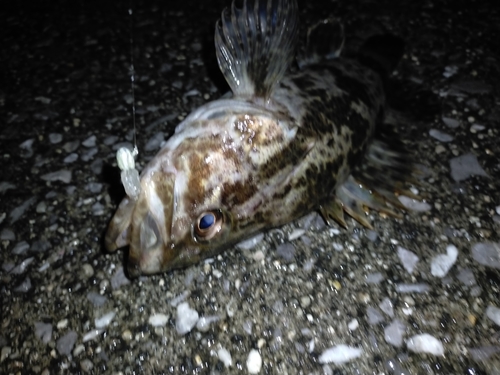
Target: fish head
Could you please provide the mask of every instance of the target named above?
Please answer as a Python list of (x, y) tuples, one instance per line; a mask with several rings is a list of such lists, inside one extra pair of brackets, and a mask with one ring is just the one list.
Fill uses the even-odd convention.
[[(264, 180), (259, 173), (269, 151), (264, 148), (256, 148), (264, 143), (272, 148), (274, 137), (283, 138), (283, 129), (272, 116), (245, 115), (209, 110), (199, 118), (193, 115), (178, 126), (176, 132), (142, 172), (140, 195), (135, 199), (125, 197), (110, 223), (106, 237), (106, 247), (111, 251), (129, 244), (128, 270), (130, 275), (151, 274), (191, 265), (205, 258), (213, 256), (264, 227), (265, 223), (258, 211), (266, 208), (262, 192)], [(271, 123), (275, 124), (277, 134), (273, 134)]]

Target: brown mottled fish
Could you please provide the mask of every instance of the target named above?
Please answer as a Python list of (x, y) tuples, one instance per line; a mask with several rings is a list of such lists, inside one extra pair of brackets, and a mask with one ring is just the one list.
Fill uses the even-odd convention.
[[(336, 20), (325, 20), (309, 30), (301, 58), (294, 64), (298, 26), (297, 4), (295, 0), (244, 0), (238, 8), (234, 1), (230, 9), (225, 9), (216, 27), (215, 44), (219, 66), (232, 91), (232, 95), (207, 103), (193, 112), (178, 125), (174, 134), (140, 174), (124, 182), (127, 193), (110, 223), (106, 236), (106, 246), (111, 251), (129, 245), (129, 275), (150, 274), (186, 266), (215, 255), (259, 231), (283, 225), (314, 210), (320, 210), (327, 223), (332, 218), (345, 226), (344, 211), (369, 228), (365, 207), (393, 214), (392, 206), (400, 204), (394, 192), (402, 189), (405, 179), (411, 172), (403, 149), (396, 147), (379, 133), (384, 117), (385, 96), (382, 83), (397, 63), (402, 53), (402, 45), (387, 49), (388, 41), (382, 37), (369, 39), (361, 49), (358, 57), (340, 57), (344, 39), (342, 26)], [(383, 53), (376, 52), (379, 45)]]

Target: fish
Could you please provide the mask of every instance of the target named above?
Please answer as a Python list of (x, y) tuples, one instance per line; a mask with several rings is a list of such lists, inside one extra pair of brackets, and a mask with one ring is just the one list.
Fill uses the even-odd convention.
[(133, 178), (123, 180), (127, 193), (110, 222), (105, 237), (105, 245), (110, 252), (128, 246), (127, 270), (130, 277), (168, 271), (189, 266), (203, 259), (212, 257), (259, 232), (282, 226), (317, 209), (330, 226), (335, 221), (347, 228), (344, 212), (368, 228), (373, 228), (365, 211), (371, 209), (400, 218), (398, 192), (412, 195), (405, 188), (413, 173), (404, 145), (389, 131), (383, 131), (386, 106), (385, 82), (403, 54), (404, 45), (389, 35), (374, 36), (365, 42), (357, 55), (343, 56), (344, 30), (340, 21), (334, 18), (325, 19), (308, 29), (305, 43), (299, 44), (299, 14), (296, 0), (242, 0), (224, 9), (215, 28), (215, 48), (219, 67), (231, 90), (229, 94), (203, 105), (191, 113), (181, 122), (159, 152), (144, 168), (139, 176), (129, 154), (121, 175), (134, 172)]

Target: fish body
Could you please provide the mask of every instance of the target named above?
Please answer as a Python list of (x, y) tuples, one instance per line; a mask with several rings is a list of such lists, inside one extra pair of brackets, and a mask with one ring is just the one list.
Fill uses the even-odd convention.
[[(388, 155), (383, 152), (384, 144), (374, 141), (375, 129), (383, 117), (385, 101), (382, 79), (378, 73), (357, 60), (339, 57), (343, 42), (342, 26), (333, 20), (325, 21), (309, 32), (308, 39), (326, 32), (332, 33), (330, 44), (315, 44), (309, 40), (300, 69), (289, 69), (294, 55), (297, 30), (297, 9), (295, 1), (275, 0), (246, 0), (240, 9), (233, 3), (231, 10), (225, 10), (216, 28), (216, 48), (219, 65), (232, 90), (232, 95), (203, 105), (186, 117), (160, 151), (141, 172), (139, 195), (125, 197), (110, 224), (106, 237), (106, 246), (110, 250), (129, 245), (129, 274), (134, 275), (155, 273), (187, 266), (207, 257), (211, 257), (257, 232), (284, 224), (319, 209), (327, 220), (332, 217), (344, 225), (343, 210), (368, 226), (362, 207), (367, 206), (391, 212), (386, 203), (390, 186), (383, 186), (379, 195), (359, 184), (350, 174), (364, 159), (372, 172), (383, 166), (390, 168), (404, 163), (399, 153)], [(392, 174), (388, 181), (400, 181), (401, 170)], [(360, 176), (371, 176), (366, 169)]]

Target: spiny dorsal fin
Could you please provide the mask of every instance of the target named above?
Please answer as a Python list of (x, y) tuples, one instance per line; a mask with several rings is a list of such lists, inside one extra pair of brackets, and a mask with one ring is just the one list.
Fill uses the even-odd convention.
[(342, 23), (338, 20), (334, 18), (329, 18), (319, 22), (308, 29), (305, 50), (301, 52), (298, 62), (300, 68), (311, 64), (318, 63), (325, 60), (330, 60), (340, 56), (344, 43), (344, 32)]
[(221, 18), (216, 24), (215, 39), (216, 53), (219, 66), (235, 96), (268, 99), (275, 83), (281, 79), (293, 59), (297, 32), (297, 7), (296, 0), (243, 0), (242, 6), (238, 7), (235, 0), (232, 4), (230, 12), (226, 7), (222, 13)]

